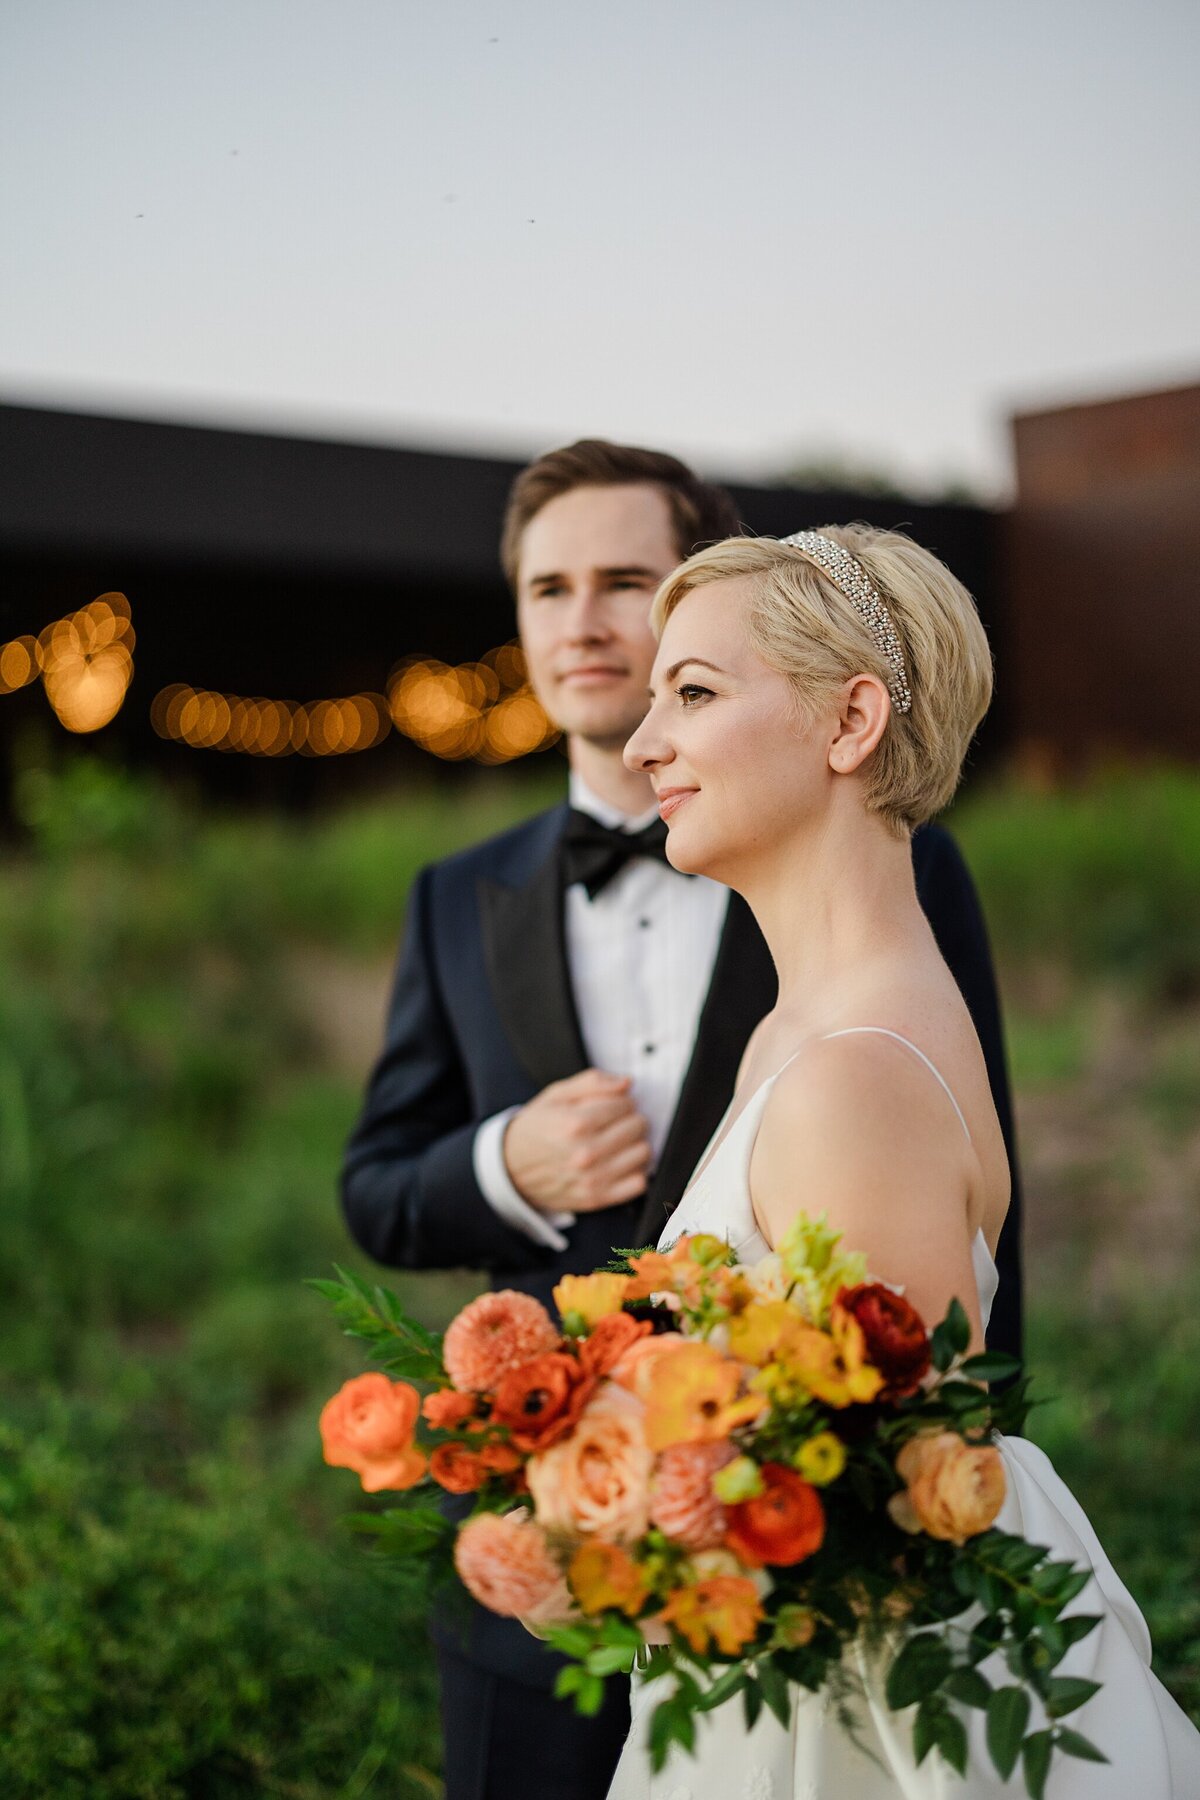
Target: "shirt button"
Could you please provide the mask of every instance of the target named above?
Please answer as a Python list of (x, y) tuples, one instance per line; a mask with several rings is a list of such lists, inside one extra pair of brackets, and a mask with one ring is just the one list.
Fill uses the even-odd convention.
[(650, 927), (652, 922), (648, 917), (641, 917), (638, 921), (639, 927), (645, 929)]
[(650, 1042), (643, 1043), (643, 1053), (647, 1055), (654, 1053), (656, 1047), (654, 1043)]

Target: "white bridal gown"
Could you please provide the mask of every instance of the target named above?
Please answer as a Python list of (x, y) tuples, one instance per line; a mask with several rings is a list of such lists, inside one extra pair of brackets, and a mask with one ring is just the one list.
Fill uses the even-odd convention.
[[(695, 1757), (673, 1747), (663, 1771), (652, 1775), (648, 1747), (649, 1723), (665, 1685), (633, 1681), (630, 1730), (608, 1800), (1011, 1800), (1025, 1792), (1019, 1764), (1008, 1784), (1001, 1783), (985, 1747), (983, 1713), (961, 1708), (971, 1741), (967, 1777), (961, 1780), (933, 1751), (919, 1769), (911, 1753), (912, 1712), (890, 1712), (877, 1677), (860, 1662), (863, 1692), (855, 1702), (860, 1734), (878, 1762), (858, 1749), (822, 1698), (798, 1688), (788, 1730), (765, 1707), (752, 1731), (746, 1731), (740, 1698), (698, 1717)], [(1103, 1615), (1103, 1622), (1069, 1651), (1056, 1672), (1100, 1681), (1103, 1690), (1066, 1720), (1106, 1753), (1108, 1766), (1054, 1753), (1046, 1800), (1200, 1800), (1200, 1735), (1150, 1670), (1151, 1645), (1145, 1622), (1105, 1554), (1084, 1512), (1038, 1448), (1023, 1438), (998, 1439), (1008, 1481), (1007, 1499), (996, 1525), (1051, 1549), (1055, 1557), (1091, 1567), (1092, 1579), (1066, 1611)], [(663, 1235), (662, 1248), (686, 1232), (709, 1232), (727, 1239), (746, 1263), (769, 1254), (753, 1215), (749, 1187), (750, 1153), (776, 1072), (756, 1091), (683, 1196)], [(973, 1245), (974, 1268), (985, 1325), (997, 1287), (997, 1271), (981, 1232)], [(943, 1077), (916, 1046), (898, 1039), (923, 1060), (967, 1125)], [(981, 1665), (997, 1686), (1010, 1680), (1002, 1661)], [(1045, 1718), (1033, 1717), (1028, 1729), (1041, 1729)]]

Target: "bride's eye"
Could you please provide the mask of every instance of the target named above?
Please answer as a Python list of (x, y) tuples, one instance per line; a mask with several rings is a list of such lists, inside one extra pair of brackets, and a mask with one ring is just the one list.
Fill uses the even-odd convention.
[(675, 690), (677, 695), (680, 699), (684, 709), (691, 709), (700, 704), (704, 698), (712, 697), (713, 691), (697, 684), (684, 684)]

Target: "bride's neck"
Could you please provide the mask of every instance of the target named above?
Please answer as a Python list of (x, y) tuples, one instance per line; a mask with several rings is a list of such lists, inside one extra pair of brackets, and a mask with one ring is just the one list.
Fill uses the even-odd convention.
[(915, 890), (910, 840), (895, 838), (878, 818), (855, 811), (823, 820), (819, 833), (784, 842), (746, 872), (745, 883), (735, 883), (754, 913), (768, 945), (779, 978), (779, 1009), (819, 1012), (823, 998), (835, 996), (883, 956), (901, 954), (926, 932)]

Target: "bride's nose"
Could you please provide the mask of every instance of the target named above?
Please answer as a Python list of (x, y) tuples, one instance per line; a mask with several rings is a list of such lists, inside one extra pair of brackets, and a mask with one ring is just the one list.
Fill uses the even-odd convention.
[(623, 754), (624, 763), (630, 771), (646, 774), (670, 760), (673, 752), (656, 725), (653, 708), (627, 742)]

